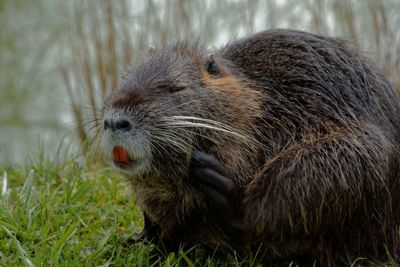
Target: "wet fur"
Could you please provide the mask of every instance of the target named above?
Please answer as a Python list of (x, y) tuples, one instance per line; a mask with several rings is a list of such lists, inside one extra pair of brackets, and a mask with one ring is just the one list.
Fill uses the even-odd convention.
[[(208, 51), (200, 45), (181, 42), (153, 52), (130, 70), (123, 78), (120, 90), (107, 101), (108, 107), (136, 109), (143, 117), (138, 125), (150, 132), (156, 129), (170, 131), (172, 137), (180, 138), (186, 146), (184, 151), (169, 143), (156, 146), (151, 172), (138, 177), (130, 177), (140, 206), (151, 222), (159, 225), (159, 239), (171, 244), (200, 245), (207, 248), (217, 248), (223, 252), (256, 250), (261, 243), (267, 259), (273, 260), (280, 259), (290, 260), (303, 259), (317, 260), (322, 265), (350, 264), (360, 257), (368, 258), (363, 264), (379, 263), (386, 260), (385, 245), (394, 258), (398, 260), (400, 213), (399, 99), (387, 81), (372, 63), (343, 40), (319, 36), (298, 31), (274, 30), (259, 33), (230, 43), (223, 48), (213, 51), (214, 59), (220, 70), (218, 75), (208, 73), (205, 67)], [(213, 156), (225, 167), (238, 191), (240, 203), (237, 209), (242, 211), (248, 242), (236, 245), (215, 221), (202, 193), (189, 175), (191, 158), (194, 151), (202, 151)], [(164, 116), (191, 116), (214, 120), (232, 126), (243, 138), (208, 129), (197, 129), (176, 133), (172, 128), (162, 128)]]

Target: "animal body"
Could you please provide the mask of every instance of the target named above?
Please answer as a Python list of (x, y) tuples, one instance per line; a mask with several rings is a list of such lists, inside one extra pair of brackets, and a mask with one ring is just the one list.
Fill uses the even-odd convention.
[(269, 30), (231, 42), (221, 48), (210, 51), (202, 45), (179, 41), (163, 48), (155, 49), (126, 72), (118, 88), (106, 102), (104, 109), (104, 128), (102, 143), (104, 153), (131, 182), (139, 205), (145, 215), (145, 228), (139, 237), (173, 249), (179, 246), (199, 246), (212, 251), (216, 249), (223, 254), (235, 251), (240, 255), (245, 256), (261, 247), (265, 260), (304, 260), (326, 266), (352, 263), (359, 258), (363, 258), (363, 264), (380, 264), (388, 258), (384, 247), (397, 260), (399, 256), (400, 194), (399, 154), (400, 134), (400, 113), (399, 99), (386, 79), (373, 63), (363, 56), (344, 40), (291, 30)]

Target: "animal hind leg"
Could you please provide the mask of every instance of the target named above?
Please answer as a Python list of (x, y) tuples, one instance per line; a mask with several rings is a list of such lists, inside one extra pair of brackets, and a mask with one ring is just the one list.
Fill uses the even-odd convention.
[[(387, 238), (385, 231), (378, 227), (387, 225), (386, 220), (391, 217), (391, 198), (388, 188), (389, 179), (387, 171), (389, 165), (392, 146), (377, 127), (366, 127), (362, 130), (347, 132), (346, 130), (334, 131), (318, 137), (313, 136), (288, 147), (275, 157), (268, 160), (263, 168), (254, 178), (245, 190), (244, 196), (245, 222), (253, 230), (252, 235), (255, 240), (264, 240), (278, 256), (308, 254), (320, 260), (335, 265), (336, 261), (350, 262), (358, 257), (376, 257), (385, 253), (383, 244)], [(372, 230), (376, 238), (373, 242), (364, 234)], [(311, 240), (308, 247), (304, 244), (306, 240)]]

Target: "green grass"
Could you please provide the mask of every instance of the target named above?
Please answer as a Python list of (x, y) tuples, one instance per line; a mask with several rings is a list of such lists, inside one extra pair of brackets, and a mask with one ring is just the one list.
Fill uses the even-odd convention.
[[(133, 234), (139, 232), (143, 226), (142, 216), (135, 203), (130, 186), (123, 178), (105, 169), (97, 168), (93, 170), (83, 167), (75, 160), (71, 160), (61, 163), (56, 159), (49, 161), (42, 156), (32, 164), (21, 167), (0, 167), (0, 266), (147, 266), (152, 265), (159, 266), (260, 266), (256, 256), (242, 263), (232, 258), (221, 260), (196, 256), (199, 250), (181, 251), (167, 255), (161, 260), (156, 261), (151, 258), (151, 251), (155, 248), (149, 244), (133, 245), (129, 241)], [(7, 172), (7, 192), (2, 194), (3, 175)], [(395, 262), (389, 258), (389, 266), (397, 266)]]
[[(153, 248), (150, 244), (134, 245), (128, 242), (133, 233), (139, 232), (143, 228), (142, 216), (135, 203), (130, 186), (124, 179), (112, 172), (105, 170), (90, 170), (81, 166), (74, 159), (60, 164), (58, 160), (49, 161), (41, 157), (34, 163), (23, 167), (4, 167), (0, 169), (0, 266), (148, 266), (152, 262), (150, 252)], [(208, 266), (236, 266), (241, 265), (233, 259), (220, 262), (215, 260), (198, 257), (189, 256), (185, 251), (166, 255), (165, 259), (155, 262), (154, 266), (193, 266), (202, 264)], [(4, 172), (7, 173), (7, 193), (1, 196), (1, 188)], [(254, 259), (245, 265), (256, 266)]]

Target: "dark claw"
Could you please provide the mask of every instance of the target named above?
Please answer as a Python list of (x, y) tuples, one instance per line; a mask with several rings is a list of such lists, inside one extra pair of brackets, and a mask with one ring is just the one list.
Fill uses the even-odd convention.
[(153, 223), (145, 213), (144, 215), (144, 229), (140, 233), (136, 235), (132, 238), (132, 242), (135, 244), (145, 241), (158, 243), (159, 238), (160, 230), (159, 226)]
[(202, 184), (206, 184), (211, 187), (223, 194), (227, 194), (232, 190), (234, 186), (232, 181), (226, 177), (214, 170), (206, 167), (194, 167), (192, 171), (193, 171), (194, 176), (197, 177), (198, 181)]
[(223, 195), (219, 192), (213, 188), (209, 186), (204, 184), (200, 184), (199, 186), (201, 191), (203, 192), (206, 197), (207, 200), (210, 205), (210, 209), (219, 216), (216, 217), (219, 218), (221, 214), (220, 212), (228, 212), (231, 207), (229, 200)]
[(233, 181), (228, 177), (225, 169), (213, 156), (200, 152), (194, 152), (191, 168), (191, 176), (198, 185), (200, 190), (204, 193), (209, 204), (210, 209), (214, 211), (218, 217), (229, 215), (227, 214), (222, 215), (221, 212), (226, 213), (224, 212), (231, 213), (229, 212), (233, 207), (233, 200), (235, 193), (233, 189), (235, 188)]
[(200, 152), (194, 152), (191, 167), (191, 176), (197, 184), (199, 188), (204, 194), (210, 210), (213, 215), (213, 217), (234, 243), (241, 244), (246, 243), (246, 239), (245, 228), (240, 222), (242, 218), (239, 193), (234, 183), (223, 166), (213, 156)]
[(225, 168), (212, 156), (205, 153), (197, 151), (193, 153), (192, 158), (192, 167), (207, 167), (211, 169), (213, 169), (219, 173), (224, 176), (228, 176), (227, 175)]

